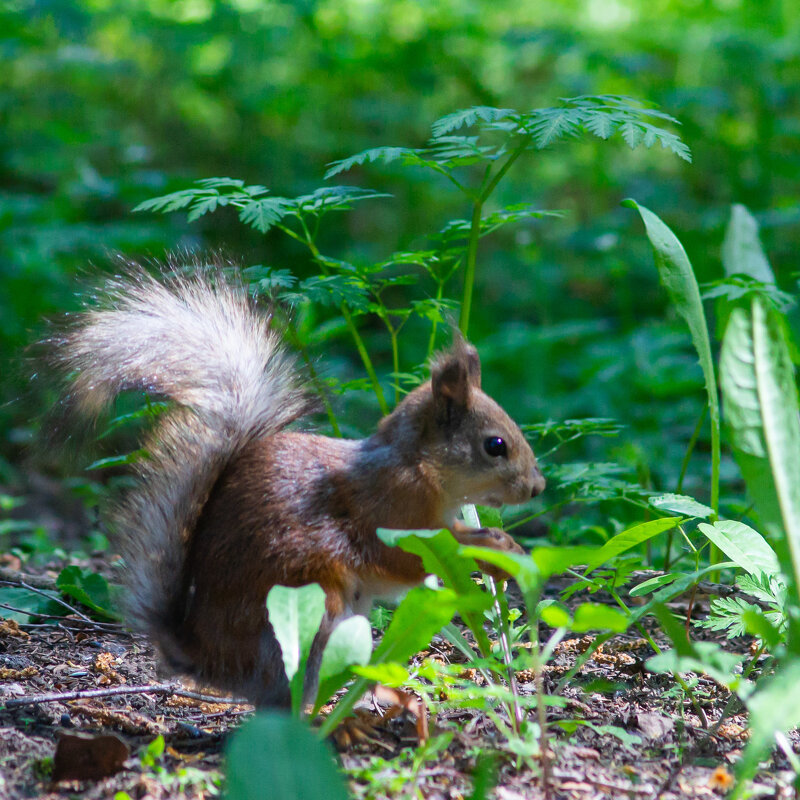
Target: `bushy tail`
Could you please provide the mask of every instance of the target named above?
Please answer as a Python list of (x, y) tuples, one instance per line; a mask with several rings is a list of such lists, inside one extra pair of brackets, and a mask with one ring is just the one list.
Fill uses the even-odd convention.
[(253, 439), (273, 434), (314, 408), (292, 359), (282, 348), (277, 334), (269, 329), (267, 317), (256, 310), (242, 287), (231, 285), (217, 269), (183, 277), (154, 278), (138, 266), (129, 264), (124, 275), (108, 283), (98, 306), (83, 313), (69, 332), (53, 341), (53, 358), (70, 376), (70, 387), (65, 399), (69, 406), (96, 416), (121, 390), (136, 389), (170, 398), (180, 404), (163, 416), (145, 444), (149, 457), (137, 464), (138, 484), (118, 507), (114, 520), (127, 566), (130, 616), (154, 635), (166, 654), (176, 660), (178, 648), (171, 636), (171, 610), (175, 605), (188, 539), (211, 489), (226, 465)]

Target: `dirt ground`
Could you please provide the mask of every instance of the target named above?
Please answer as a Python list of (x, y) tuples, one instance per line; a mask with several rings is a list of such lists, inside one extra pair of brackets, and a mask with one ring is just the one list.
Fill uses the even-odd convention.
[[(153, 651), (146, 640), (115, 625), (92, 625), (74, 617), (26, 627), (0, 623), (0, 702), (13, 704), (0, 709), (0, 798), (109, 798), (122, 791), (132, 798), (196, 798), (216, 796), (220, 785), (226, 739), (252, 709), (242, 704), (214, 702), (174, 694), (181, 689), (198, 691), (198, 687), (174, 684), (157, 674)], [(703, 725), (712, 726), (730, 696), (712, 680), (701, 676), (695, 690), (706, 720), (676, 690), (671, 678), (646, 672), (642, 664), (653, 653), (645, 639), (627, 633), (609, 640), (563, 688), (564, 706), (549, 709), (549, 720), (584, 720), (573, 732), (552, 725), (549, 797), (588, 800), (599, 798), (709, 798), (723, 796), (731, 781), (732, 766), (747, 739), (745, 715), (733, 715), (709, 738)], [(450, 732), (453, 737), (445, 749), (422, 761), (413, 761), (413, 750), (419, 743), (419, 720), (409, 713), (387, 713), (386, 701), (369, 694), (359, 708), (358, 736), (334, 737), (342, 764), (349, 772), (355, 797), (469, 798), (479, 753), (496, 750), (494, 796), (502, 800), (544, 797), (540, 764), (508, 752), (490, 716), (476, 708), (429, 708), (430, 736)], [(759, 775), (756, 790), (765, 797), (792, 797), (791, 774), (781, 756), (774, 758)], [(588, 639), (576, 638), (561, 643), (545, 672), (545, 691), (553, 691), (556, 681), (573, 666)], [(21, 704), (13, 702), (43, 693), (122, 689), (160, 685), (160, 692), (144, 691), (106, 696)], [(425, 653), (454, 664), (464, 659), (438, 636)], [(162, 754), (149, 754), (148, 745), (161, 734), (167, 746)], [(521, 695), (534, 692), (532, 677), (519, 673)], [(91, 773), (98, 761), (115, 774), (103, 778)], [(728, 646), (745, 653), (750, 643), (739, 639)], [(605, 725), (616, 726), (617, 735), (595, 730)], [(47, 572), (29, 578), (47, 582)], [(82, 733), (90, 743), (73, 738)], [(694, 613), (705, 613), (700, 602)]]

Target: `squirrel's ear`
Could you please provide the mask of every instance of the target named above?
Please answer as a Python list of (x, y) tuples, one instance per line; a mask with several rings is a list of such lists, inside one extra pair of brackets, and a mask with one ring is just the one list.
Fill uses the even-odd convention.
[(458, 416), (466, 410), (470, 403), (470, 394), (473, 389), (480, 389), (481, 377), (480, 360), (476, 349), (459, 336), (455, 340), (452, 349), (440, 355), (434, 362), (431, 369), (431, 384), (435, 410), (437, 419), (443, 423), (448, 424), (456, 420)]

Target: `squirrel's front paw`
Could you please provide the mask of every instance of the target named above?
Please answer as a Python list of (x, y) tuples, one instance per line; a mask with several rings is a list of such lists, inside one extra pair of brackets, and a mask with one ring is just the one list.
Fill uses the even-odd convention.
[[(496, 528), (482, 528), (471, 531), (469, 537), (469, 545), (485, 547), (504, 552), (524, 553), (523, 548), (506, 532)], [(501, 581), (507, 580), (511, 577), (508, 573), (496, 566), (479, 560), (478, 565), (481, 571), (491, 576), (496, 580)]]

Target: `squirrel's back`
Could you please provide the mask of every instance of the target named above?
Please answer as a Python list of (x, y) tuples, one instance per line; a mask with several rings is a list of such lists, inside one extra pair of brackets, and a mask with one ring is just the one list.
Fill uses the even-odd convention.
[(185, 559), (186, 543), (209, 495), (226, 466), (253, 441), (279, 431), (315, 408), (291, 356), (282, 348), (279, 335), (269, 328), (269, 317), (258, 310), (242, 286), (230, 282), (219, 268), (156, 278), (136, 264), (126, 262), (124, 271), (107, 283), (94, 306), (84, 311), (66, 333), (50, 340), (53, 361), (71, 377), (64, 399), (67, 408), (95, 416), (123, 390), (137, 390), (174, 400), (145, 442), (146, 456), (135, 465), (137, 483), (115, 510), (113, 521), (126, 567), (128, 613), (133, 622), (151, 633), (166, 656), (176, 663), (183, 659), (174, 637), (171, 619)]

